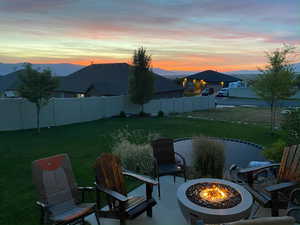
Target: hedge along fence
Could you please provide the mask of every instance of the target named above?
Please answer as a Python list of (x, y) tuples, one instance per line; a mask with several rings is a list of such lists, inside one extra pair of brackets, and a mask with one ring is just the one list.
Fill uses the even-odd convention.
[[(107, 118), (119, 115), (121, 111), (128, 113), (136, 114), (140, 112), (140, 106), (131, 103), (128, 96), (113, 96), (111, 97), (100, 97), (78, 98), (52, 98), (47, 106), (42, 108), (40, 116), (40, 121), (41, 127), (46, 127), (63, 125), (96, 120), (103, 118)], [(35, 105), (24, 99), (18, 98), (0, 98), (0, 131), (9, 130), (30, 129), (36, 127), (36, 110)], [(188, 97), (151, 100), (149, 103), (145, 104), (144, 111), (155, 116), (159, 111), (163, 111), (165, 114), (187, 112), (198, 110), (210, 109), (215, 107), (214, 96), (197, 96), (193, 97)]]

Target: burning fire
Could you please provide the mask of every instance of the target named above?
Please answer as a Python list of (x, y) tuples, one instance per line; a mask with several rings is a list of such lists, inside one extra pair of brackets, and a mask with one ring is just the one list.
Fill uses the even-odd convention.
[(229, 198), (230, 197), (230, 193), (228, 193), (228, 190), (224, 188), (218, 186), (214, 184), (210, 187), (208, 187), (204, 189), (200, 192), (200, 197), (205, 200), (213, 202), (220, 202), (225, 200)]

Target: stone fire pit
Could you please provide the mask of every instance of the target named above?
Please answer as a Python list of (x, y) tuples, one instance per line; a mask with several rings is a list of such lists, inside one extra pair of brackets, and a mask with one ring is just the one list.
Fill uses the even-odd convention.
[(189, 223), (194, 224), (198, 220), (203, 220), (205, 224), (216, 224), (232, 222), (248, 217), (251, 211), (251, 207), (253, 203), (253, 199), (250, 193), (240, 185), (225, 180), (219, 179), (204, 178), (202, 179), (197, 179), (188, 181), (180, 186), (177, 191), (177, 198), (182, 212), (185, 218)]

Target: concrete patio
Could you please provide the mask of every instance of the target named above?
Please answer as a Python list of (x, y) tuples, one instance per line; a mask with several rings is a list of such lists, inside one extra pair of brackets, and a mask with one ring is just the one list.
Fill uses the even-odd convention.
[[(184, 179), (180, 177), (176, 177), (176, 183), (173, 182), (173, 177), (169, 176), (160, 177), (161, 189), (161, 199), (158, 199), (158, 194), (157, 187), (154, 187), (153, 195), (157, 202), (157, 204), (153, 209), (153, 217), (151, 218), (147, 217), (145, 213), (132, 220), (128, 220), (127, 224), (130, 225), (177, 225), (187, 225), (189, 224), (182, 215), (177, 199), (176, 193), (179, 186), (184, 183)], [(250, 144), (252, 143), (244, 143), (234, 140), (221, 140), (225, 146), (225, 154), (226, 158), (225, 163), (225, 170), (227, 170), (232, 163), (234, 163), (241, 167), (246, 167), (250, 161), (263, 161), (266, 159), (262, 156), (260, 147)], [(174, 143), (175, 151), (185, 156), (188, 167), (192, 165), (192, 143), (191, 139), (185, 139)], [(256, 214), (256, 217), (262, 217), (271, 216), (271, 210), (269, 209), (260, 208)], [(119, 225), (119, 220), (100, 218), (101, 225)], [(141, 185), (130, 193), (129, 195), (145, 195), (145, 185)], [(95, 225), (97, 224), (94, 216), (91, 216), (86, 219), (90, 224)], [(284, 211), (279, 212), (284, 216)], [(256, 207), (252, 207), (252, 211), (254, 211)]]
[[(153, 195), (157, 201), (157, 205), (153, 209), (153, 217), (151, 218), (146, 216), (146, 212), (133, 220), (128, 220), (127, 224), (130, 225), (188, 225), (181, 212), (179, 206), (177, 202), (176, 192), (179, 186), (184, 182), (184, 178), (178, 177), (176, 179), (176, 184), (173, 183), (173, 177), (165, 176), (161, 178), (161, 198), (159, 201), (158, 197), (157, 188), (154, 188)], [(112, 219), (100, 218), (101, 225), (119, 225), (119, 221)], [(271, 212), (270, 209), (259, 208), (258, 212), (256, 216), (261, 217), (271, 216)], [(132, 191), (130, 195), (145, 195), (145, 185), (141, 185), (141, 186)], [(86, 220), (92, 225), (96, 225), (97, 224), (94, 216), (89, 216)], [(284, 215), (284, 211), (281, 211), (281, 214)]]

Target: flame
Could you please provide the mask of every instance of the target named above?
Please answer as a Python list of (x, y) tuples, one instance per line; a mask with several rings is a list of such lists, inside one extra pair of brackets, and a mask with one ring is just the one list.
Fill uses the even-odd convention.
[(213, 186), (208, 188), (203, 189), (200, 193), (200, 197), (208, 201), (214, 202), (218, 202), (223, 201), (229, 198), (229, 194), (227, 189), (219, 187), (215, 185), (211, 185)]

